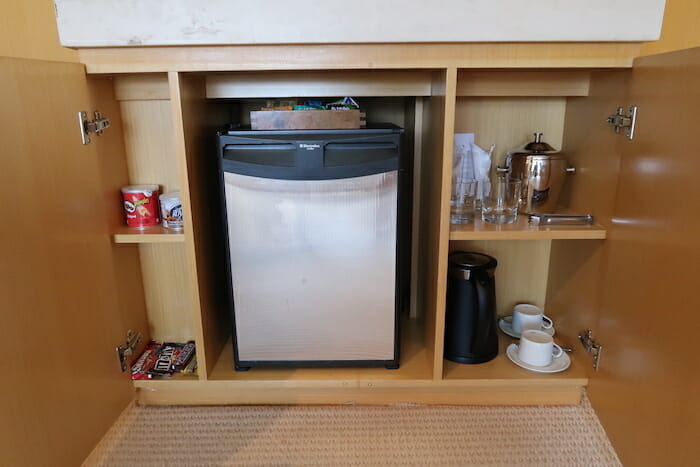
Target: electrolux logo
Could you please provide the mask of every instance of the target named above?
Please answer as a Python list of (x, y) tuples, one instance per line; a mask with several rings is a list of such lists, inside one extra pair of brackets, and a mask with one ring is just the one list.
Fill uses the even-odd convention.
[(312, 144), (300, 143), (299, 146), (299, 148), (304, 149), (311, 151), (315, 150), (320, 148), (320, 144)]

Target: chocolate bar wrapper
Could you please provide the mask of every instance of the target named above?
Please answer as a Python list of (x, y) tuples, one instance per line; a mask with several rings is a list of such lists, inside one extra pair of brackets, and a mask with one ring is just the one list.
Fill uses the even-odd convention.
[(178, 355), (173, 361), (171, 365), (171, 372), (179, 372), (183, 370), (193, 358), (195, 354), (195, 345), (194, 341), (189, 341), (182, 347)]
[(184, 375), (196, 375), (198, 366), (196, 356), (195, 355), (190, 361), (185, 368), (182, 369), (181, 373)]
[(149, 374), (153, 377), (171, 376), (173, 372), (171, 368), (174, 362), (181, 352), (185, 344), (173, 343), (163, 343), (158, 350), (153, 366), (149, 371)]
[(153, 367), (155, 363), (159, 349), (161, 345), (154, 341), (150, 341), (146, 346), (143, 352), (137, 361), (132, 365), (131, 372), (131, 377), (135, 380), (148, 379), (152, 378), (150, 371)]

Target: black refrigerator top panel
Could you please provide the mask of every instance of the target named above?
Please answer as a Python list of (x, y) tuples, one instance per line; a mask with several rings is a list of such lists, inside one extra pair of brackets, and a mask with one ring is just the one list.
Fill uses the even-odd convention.
[(400, 169), (400, 148), (402, 129), (393, 125), (383, 125), (371, 128), (351, 130), (290, 130), (268, 131), (236, 130), (223, 131), (219, 133), (219, 155), (223, 170), (239, 174), (265, 178), (295, 180), (321, 180), (347, 178), (370, 175)]

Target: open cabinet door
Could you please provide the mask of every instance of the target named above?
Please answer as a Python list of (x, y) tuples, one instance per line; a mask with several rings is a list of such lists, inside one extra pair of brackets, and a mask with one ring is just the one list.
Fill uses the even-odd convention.
[[(4, 352), (0, 365), (3, 380), (0, 392), (0, 465), (34, 465), (78, 466), (132, 398), (132, 385), (128, 375), (120, 371), (114, 347), (125, 342), (125, 328), (132, 325), (122, 311), (125, 305), (116, 280), (136, 258), (116, 261), (105, 212), (107, 202), (102, 183), (103, 175), (96, 144), (82, 145), (77, 120), (78, 110), (92, 111), (83, 65), (7, 58), (0, 58), (0, 188), (3, 218), (0, 269), (0, 339)], [(100, 144), (111, 138), (122, 139), (113, 129)], [(136, 281), (141, 280), (136, 262)], [(137, 288), (133, 293), (138, 297), (143, 291)]]
[(638, 121), (634, 140), (628, 141), (621, 134), (616, 144), (620, 157), (617, 191), (606, 243), (606, 257), (602, 270), (601, 306), (598, 323), (593, 327), (595, 337), (603, 346), (600, 370), (590, 376), (589, 397), (623, 463), (630, 466), (695, 465), (700, 457), (700, 411), (697, 337), (700, 332), (700, 212), (700, 155), (697, 150), (700, 126), (700, 48), (637, 59), (629, 78), (625, 100), (618, 105), (639, 105)]

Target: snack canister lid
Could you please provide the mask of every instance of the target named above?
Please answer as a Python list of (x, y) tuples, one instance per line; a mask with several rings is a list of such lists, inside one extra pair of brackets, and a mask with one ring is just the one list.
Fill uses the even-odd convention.
[(181, 198), (181, 194), (179, 190), (175, 191), (169, 192), (168, 193), (164, 193), (159, 196), (160, 199), (179, 199)]
[(147, 191), (154, 192), (159, 190), (159, 185), (150, 185), (146, 184), (144, 185), (134, 185), (126, 186), (121, 189), (122, 193), (138, 193)]

